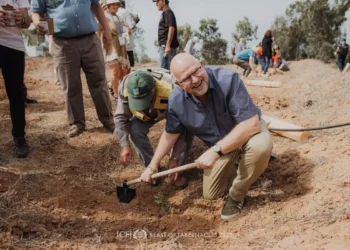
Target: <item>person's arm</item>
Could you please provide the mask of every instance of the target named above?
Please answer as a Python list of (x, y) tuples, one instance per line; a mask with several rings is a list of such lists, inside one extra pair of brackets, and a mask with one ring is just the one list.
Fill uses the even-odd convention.
[(129, 141), (130, 127), (130, 120), (133, 115), (130, 110), (127, 99), (124, 95), (124, 90), (126, 82), (126, 78), (124, 80), (119, 88), (118, 95), (118, 100), (116, 113), (114, 117), (115, 127), (116, 128), (115, 133), (116, 138), (119, 143), (121, 149), (120, 154), (120, 159), (121, 163), (126, 165), (131, 162), (133, 157), (132, 152)]
[(111, 32), (107, 21), (105, 17), (104, 12), (100, 4), (97, 2), (98, 3), (93, 3), (91, 6), (92, 10), (94, 13), (98, 21), (101, 25), (103, 29), (103, 39), (104, 47), (106, 48), (111, 43), (112, 39)]
[(169, 27), (168, 37), (167, 40), (165, 53), (166, 55), (170, 54), (171, 49), (171, 45), (175, 31), (175, 27), (171, 26), (173, 27)]
[(254, 58), (255, 57), (251, 56), (249, 58), (249, 64), (251, 68), (251, 70), (257, 73), (259, 72), (255, 69), (254, 64)]
[[(229, 153), (238, 148), (248, 141), (251, 137), (260, 132), (260, 123), (258, 115), (257, 115), (245, 121), (240, 123), (233, 128), (230, 133), (226, 135), (223, 139), (216, 143), (216, 144), (220, 146), (222, 154), (226, 154)], [(195, 161), (198, 167), (204, 169), (208, 168), (212, 168), (217, 160), (221, 157), (210, 148)]]
[(151, 161), (149, 165), (141, 176), (141, 180), (148, 182), (151, 180), (150, 178), (153, 173), (158, 171), (159, 165), (161, 161), (164, 157), (171, 149), (175, 144), (181, 134), (184, 133), (185, 129), (176, 114), (172, 107), (178, 105), (172, 98), (169, 98), (168, 108), (167, 112), (167, 116), (166, 127), (159, 141), (157, 148)]
[(130, 110), (127, 99), (124, 95), (124, 91), (126, 82), (127, 82), (127, 78), (125, 78), (122, 82), (118, 92), (118, 102), (116, 112), (114, 116), (114, 120), (116, 128), (116, 139), (117, 139), (119, 143), (121, 148), (128, 146), (130, 146), (128, 138), (130, 133), (130, 126), (129, 128), (130, 120), (133, 115)]
[[(13, 16), (18, 27), (25, 29), (27, 29), (30, 25), (32, 23), (32, 19), (31, 18), (28, 14), (28, 9), (26, 8), (21, 8), (18, 10), (13, 11)], [(29, 4), (28, 2), (28, 6), (29, 8)]]
[(44, 0), (32, 0), (31, 2), (32, 20), (39, 34), (43, 35), (46, 33), (45, 28), (40, 25), (40, 20), (46, 12), (46, 4)]
[(161, 161), (165, 156), (174, 146), (176, 142), (180, 136), (180, 133), (176, 134), (166, 133), (168, 132), (164, 131), (159, 141), (157, 148), (149, 166), (157, 170)]
[[(230, 88), (227, 99), (228, 99), (228, 106), (230, 115), (234, 119), (237, 124), (224, 138), (215, 143), (220, 146), (222, 153), (225, 154), (229, 153), (238, 148), (248, 141), (251, 137), (260, 132), (261, 128), (260, 129), (259, 111), (254, 104), (251, 99), (248, 92), (239, 76), (236, 72), (232, 77)], [(204, 169), (207, 168), (212, 168), (215, 163), (220, 156), (211, 149), (209, 149), (202, 155), (196, 160), (197, 166)]]
[(168, 36), (165, 51), (165, 55), (169, 55), (171, 51), (171, 43), (172, 43), (175, 31), (175, 26), (176, 22), (175, 17), (172, 11), (169, 11), (166, 16), (166, 20), (167, 24), (169, 27)]
[(125, 16), (125, 22), (127, 26), (129, 35), (130, 35), (132, 31), (136, 28), (136, 24), (131, 14), (129, 13), (131, 12), (126, 11)]
[(179, 138), (180, 134), (174, 134), (168, 133), (164, 131), (160, 138), (158, 145), (150, 164), (149, 165), (146, 169), (141, 176), (141, 180), (147, 182), (151, 181), (151, 176), (153, 173), (158, 171), (159, 165), (161, 161), (174, 145), (178, 138)]

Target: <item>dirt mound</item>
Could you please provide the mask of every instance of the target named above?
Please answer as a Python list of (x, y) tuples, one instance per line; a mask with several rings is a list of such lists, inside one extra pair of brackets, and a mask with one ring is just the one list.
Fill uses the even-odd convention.
[[(156, 188), (143, 184), (136, 184), (137, 196), (128, 206), (122, 206), (116, 201), (115, 186), (124, 180), (138, 177), (144, 168), (136, 156), (132, 165), (125, 167), (119, 163), (119, 148), (113, 137), (98, 122), (92, 101), (84, 84), (84, 99), (87, 124), (87, 131), (77, 138), (68, 139), (65, 134), (67, 130), (66, 114), (60, 86), (54, 85), (51, 58), (36, 58), (27, 60), (26, 81), (30, 96), (38, 99), (40, 103), (27, 106), (27, 135), (31, 148), (30, 156), (24, 160), (14, 159), (12, 150), (11, 126), (6, 96), (0, 83), (0, 127), (2, 131), (0, 145), (0, 245), (10, 249), (231, 249), (347, 249), (350, 245), (350, 188), (348, 167), (350, 156), (350, 133), (347, 127), (324, 131), (312, 132), (312, 137), (307, 141), (299, 143), (274, 135), (274, 151), (279, 157), (270, 163), (267, 170), (250, 191), (246, 207), (235, 221), (225, 222), (219, 218), (223, 200), (211, 201), (202, 199), (202, 173), (198, 170), (189, 171), (190, 184), (188, 188), (178, 191), (166, 179)], [(265, 114), (307, 127), (318, 126), (350, 121), (349, 104), (350, 97), (349, 78), (341, 76), (334, 66), (311, 60), (291, 63), (291, 72), (270, 78), (282, 81), (282, 88), (275, 89), (248, 87), (254, 101)], [(196, 138), (190, 157), (192, 162), (207, 148)], [(150, 132), (151, 144), (156, 147), (164, 122), (156, 125)]]

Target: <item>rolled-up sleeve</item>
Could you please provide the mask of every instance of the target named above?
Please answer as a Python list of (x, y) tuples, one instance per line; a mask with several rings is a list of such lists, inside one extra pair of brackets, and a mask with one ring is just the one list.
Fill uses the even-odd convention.
[(229, 99), (228, 105), (229, 111), (234, 120), (237, 124), (247, 120), (258, 114), (259, 118), (261, 118), (261, 113), (259, 109), (255, 105), (250, 97), (248, 92), (245, 86), (237, 73), (234, 73), (232, 76), (231, 88), (228, 97), (228, 101)]
[(46, 13), (46, 4), (44, 0), (32, 0), (31, 3), (31, 11), (34, 13), (42, 14)]

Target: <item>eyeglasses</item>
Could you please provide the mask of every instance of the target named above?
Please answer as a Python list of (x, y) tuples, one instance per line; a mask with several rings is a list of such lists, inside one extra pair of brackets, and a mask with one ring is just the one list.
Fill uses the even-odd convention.
[(172, 77), (173, 82), (178, 84), (185, 85), (187, 83), (188, 83), (192, 82), (192, 78), (193, 76), (195, 77), (199, 77), (198, 73), (199, 71), (202, 67), (203, 66), (199, 66), (194, 72), (185, 78), (181, 80), (177, 80), (174, 76), (173, 74)]

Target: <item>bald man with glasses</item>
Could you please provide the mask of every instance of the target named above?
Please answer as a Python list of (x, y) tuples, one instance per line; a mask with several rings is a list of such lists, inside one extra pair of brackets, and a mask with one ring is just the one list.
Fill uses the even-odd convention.
[[(265, 124), (261, 118), (261, 111), (255, 106), (238, 74), (234, 71), (223, 68), (216, 68), (202, 67), (199, 61), (191, 55), (183, 53), (175, 56), (171, 64), (171, 69), (173, 81), (178, 87), (173, 90), (169, 98), (166, 127), (161, 137), (152, 161), (141, 176), (142, 181), (149, 182), (152, 172), (156, 171), (162, 159), (171, 149), (181, 134), (185, 130), (198, 137), (210, 148), (196, 160), (197, 167), (204, 170), (203, 183), (203, 195), (205, 199), (217, 199), (225, 196), (225, 204), (221, 214), (221, 219), (228, 220), (238, 216), (243, 206), (245, 197), (250, 187), (266, 169), (272, 150), (272, 142), (270, 134)], [(239, 162), (238, 168), (234, 165)]]

